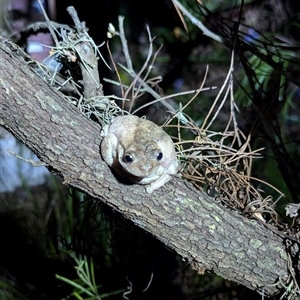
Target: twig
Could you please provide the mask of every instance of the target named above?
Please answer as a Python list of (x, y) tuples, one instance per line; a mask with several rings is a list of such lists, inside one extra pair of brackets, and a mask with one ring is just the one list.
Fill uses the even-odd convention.
[(80, 59), (79, 63), (82, 73), (84, 89), (85, 100), (95, 96), (104, 96), (99, 76), (96, 54), (94, 50), (93, 52), (94, 44), (88, 34), (84, 22), (80, 22), (76, 10), (71, 6), (66, 9), (71, 16), (80, 39), (73, 38), (73, 45)]
[[(218, 110), (212, 118), (210, 122), (206, 127), (205, 129), (204, 128), (212, 112), (216, 105), (228, 82), (230, 78), (231, 74), (233, 70), (234, 56), (234, 52), (232, 52), (232, 57), (231, 62), (228, 73), (225, 80), (224, 79), (224, 83), (221, 88), (218, 94), (215, 99), (213, 104), (210, 109), (201, 127), (201, 131), (202, 130), (207, 130), (211, 125), (215, 119), (219, 112), (220, 108), (220, 106)], [(226, 98), (224, 96), (223, 103)], [(227, 95), (228, 91), (228, 89), (226, 93)]]
[(60, 45), (59, 44), (59, 42), (54, 32), (53, 28), (51, 24), (51, 22), (47, 15), (43, 5), (40, 0), (38, 0), (38, 2), (42, 11), (48, 26), (48, 28), (54, 40), (56, 46)]
[[(202, 88), (194, 90), (186, 91), (173, 94), (166, 96), (160, 98), (147, 103), (147, 104), (144, 105), (137, 108), (132, 114), (137, 114), (135, 113), (147, 106), (161, 101), (162, 100), (173, 98), (178, 97), (176, 96), (181, 96), (195, 93), (198, 94), (199, 92), (211, 90), (218, 88), (216, 86), (212, 86), (214, 87)], [(110, 82), (109, 80), (105, 79), (103, 80), (109, 82)], [(179, 111), (181, 111), (184, 109), (180, 108)], [(112, 83), (114, 83), (113, 81)]]
[[(120, 16), (119, 17), (119, 23), (120, 37), (124, 54), (124, 55), (126, 59), (127, 68), (125, 68), (131, 77), (136, 78), (137, 82), (142, 85), (144, 89), (156, 99), (160, 99), (161, 97), (158, 93), (153, 90), (149, 85), (140, 78), (139, 78), (133, 68), (132, 63), (129, 52), (124, 30), (124, 17)], [(184, 125), (188, 122), (187, 118), (180, 112), (179, 112), (172, 107), (167, 101), (163, 100), (161, 101), (160, 101), (168, 110), (174, 114), (176, 114), (176, 116)]]
[(179, 9), (188, 19), (200, 29), (202, 30), (203, 34), (210, 37), (220, 43), (223, 43), (223, 39), (219, 36), (208, 29), (206, 28), (202, 22), (194, 17), (180, 2), (176, 0), (172, 0), (173, 3), (175, 7)]
[(86, 32), (85, 23), (81, 23), (79, 19), (78, 15), (74, 7), (73, 6), (69, 6), (68, 8), (67, 6), (67, 11), (70, 15), (74, 23), (76, 29), (79, 34), (84, 34)]
[(8, 148), (5, 150), (10, 154), (17, 158), (30, 164), (34, 167), (39, 167), (48, 165), (45, 163), (40, 161), (36, 161), (32, 159), (27, 159), (17, 154), (10, 149)]

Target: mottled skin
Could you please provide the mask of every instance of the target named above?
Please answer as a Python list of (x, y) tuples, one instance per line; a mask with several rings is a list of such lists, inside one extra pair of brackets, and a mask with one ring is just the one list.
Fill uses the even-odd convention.
[(105, 136), (101, 144), (101, 154), (106, 163), (117, 171), (122, 177), (126, 177), (135, 183), (148, 185), (146, 189), (148, 193), (152, 193), (156, 189), (160, 187), (171, 179), (171, 175), (177, 174), (179, 164), (175, 154), (174, 144), (168, 134), (163, 131), (158, 125), (148, 120), (139, 118), (132, 115), (127, 115), (115, 118), (110, 126), (104, 126), (102, 133)]

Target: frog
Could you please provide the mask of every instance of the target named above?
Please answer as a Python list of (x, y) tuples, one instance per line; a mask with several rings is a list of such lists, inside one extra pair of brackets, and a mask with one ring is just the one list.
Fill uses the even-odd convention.
[(176, 175), (179, 169), (179, 162), (176, 156), (175, 146), (170, 136), (159, 126), (153, 122), (144, 118), (140, 118), (134, 115), (124, 115), (113, 118), (111, 124), (103, 126), (102, 133), (103, 138), (100, 148), (101, 154), (105, 162), (112, 168), (122, 177), (126, 177), (132, 182), (138, 184), (145, 185), (147, 193), (151, 193), (172, 179), (172, 175)]

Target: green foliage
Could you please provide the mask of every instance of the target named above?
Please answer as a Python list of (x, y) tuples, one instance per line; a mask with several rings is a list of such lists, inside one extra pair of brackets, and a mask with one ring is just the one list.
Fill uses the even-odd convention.
[[(87, 257), (79, 255), (78, 258), (74, 252), (69, 251), (68, 253), (75, 263), (75, 267), (78, 278), (73, 280), (67, 278), (56, 274), (56, 278), (72, 286), (74, 291), (68, 296), (73, 296), (79, 300), (99, 300), (107, 298), (113, 295), (117, 295), (125, 292), (125, 290), (120, 290), (109, 293), (106, 293), (99, 295), (98, 290), (101, 286), (97, 285), (95, 280), (94, 267), (93, 260), (88, 261)], [(63, 300), (69, 297), (61, 299)]]
[[(297, 89), (295, 86), (286, 96), (286, 89), (287, 79), (285, 73), (289, 66), (298, 60), (298, 53), (294, 50), (286, 49), (282, 43), (272, 43), (270, 47), (266, 48), (262, 48), (262, 45), (258, 45), (259, 56), (255, 54), (250, 55), (247, 59), (248, 66), (254, 72), (250, 75), (250, 74), (245, 75), (245, 70), (241, 69), (237, 75), (241, 88), (236, 90), (235, 97), (237, 99), (243, 99), (243, 105), (248, 106), (252, 104), (251, 94), (253, 96), (253, 87), (256, 91), (260, 91), (263, 93), (267, 93), (270, 88), (274, 84), (271, 80), (274, 73), (280, 75), (278, 90), (278, 101), (282, 101), (284, 99), (285, 106), (284, 111), (288, 110), (287, 109), (286, 105), (289, 106)], [(249, 76), (251, 76), (254, 83), (254, 87), (249, 80)], [(276, 65), (276, 70), (274, 67)]]

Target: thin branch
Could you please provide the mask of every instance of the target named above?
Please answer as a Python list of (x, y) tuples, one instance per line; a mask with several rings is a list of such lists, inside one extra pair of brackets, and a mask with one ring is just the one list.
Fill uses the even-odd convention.
[[(137, 78), (137, 82), (142, 85), (145, 90), (155, 98), (157, 99), (161, 99), (161, 96), (156, 92), (145, 82), (140, 78), (137, 75), (133, 68), (131, 60), (129, 53), (127, 42), (125, 35), (124, 28), (124, 17), (119, 17), (119, 23), (120, 37), (122, 44), (123, 51), (126, 59), (127, 67), (127, 71), (130, 75), (131, 77), (136, 78)], [(177, 115), (175, 116), (180, 119), (180, 121), (185, 125), (188, 121), (184, 115), (173, 108), (167, 101), (163, 100), (159, 101), (172, 113)]]
[(57, 38), (55, 34), (52, 26), (51, 23), (50, 19), (48, 17), (43, 5), (40, 0), (38, 0), (38, 2), (42, 11), (48, 26), (48, 28), (54, 40), (55, 44), (55, 45), (59, 45), (58, 39)]
[(176, 0), (172, 0), (173, 4), (174, 4), (175, 8), (177, 8), (194, 24), (200, 29), (202, 30), (203, 34), (210, 37), (220, 43), (223, 43), (223, 39), (219, 36), (211, 31), (205, 27), (203, 23), (192, 15), (180, 2)]

